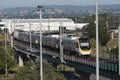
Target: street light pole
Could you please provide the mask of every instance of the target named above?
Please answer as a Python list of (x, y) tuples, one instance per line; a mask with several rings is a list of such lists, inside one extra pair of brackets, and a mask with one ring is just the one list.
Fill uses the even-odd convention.
[(120, 74), (120, 24), (119, 22), (118, 31), (118, 39), (119, 47), (118, 45), (119, 49), (118, 47), (119, 51), (119, 55), (118, 53), (119, 57), (118, 55), (119, 63), (119, 76)]
[(50, 32), (50, 19), (49, 17), (48, 24), (48, 36)]
[(6, 36), (7, 38), (6, 31), (7, 33), (7, 28), (5, 28), (5, 34), (4, 32), (5, 36), (5, 56), (6, 68), (5, 66), (6, 76), (7, 76), (8, 74), (7, 65), (8, 67), (7, 62), (7, 52), (6, 39), (7, 39)]
[(109, 17), (107, 17), (106, 25), (107, 29), (107, 35), (108, 33), (108, 28), (109, 26), (108, 21)]
[(30, 40), (30, 51), (32, 51), (32, 40), (31, 37), (32, 39), (31, 34), (31, 23), (29, 23), (29, 28)]
[[(7, 77), (8, 75), (8, 71), (7, 66), (8, 68), (7, 59), (7, 36), (8, 28), (7, 30), (8, 25), (8, 21), (5, 26), (7, 28), (4, 28), (4, 32), (5, 42), (5, 73)], [(4, 18), (8, 15), (4, 15), (3, 18)]]
[(42, 7), (44, 6), (38, 6), (40, 5), (37, 6), (39, 9), (40, 14), (39, 12), (40, 25), (40, 42), (39, 40), (40, 44), (40, 80), (43, 80), (43, 71), (42, 58), (42, 30), (41, 32), (42, 28)]
[(96, 0), (96, 80), (99, 80), (99, 35), (98, 32), (99, 34), (98, 29), (98, 0)]
[(13, 47), (13, 37), (12, 33), (13, 29), (12, 31), (13, 27), (12, 23), (13, 25), (13, 23), (12, 21), (11, 26), (11, 47)]
[(60, 32), (60, 58), (62, 64), (63, 62), (63, 30), (62, 32), (63, 29), (61, 21), (60, 24), (60, 28), (59, 26)]

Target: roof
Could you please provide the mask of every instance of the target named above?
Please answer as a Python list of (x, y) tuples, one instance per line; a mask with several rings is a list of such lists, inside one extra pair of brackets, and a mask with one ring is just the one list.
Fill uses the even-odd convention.
[[(33, 23), (37, 23), (40, 22), (40, 19), (2, 19), (2, 21), (6, 21), (10, 20), (15, 22), (18, 23), (31, 23), (29, 22)], [(42, 22), (48, 22), (46, 23), (51, 22), (73, 22), (73, 20), (72, 19), (64, 18), (51, 18), (47, 19), (42, 19)]]

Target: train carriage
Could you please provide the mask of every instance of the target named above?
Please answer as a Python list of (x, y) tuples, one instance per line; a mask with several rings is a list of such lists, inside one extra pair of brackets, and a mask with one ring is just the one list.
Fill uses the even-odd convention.
[(70, 51), (73, 52), (77, 52), (75, 51), (74, 40), (68, 39), (63, 39), (63, 44), (64, 50)]
[[(91, 54), (91, 50), (90, 43), (88, 38), (73, 37), (67, 37), (63, 39), (63, 47), (64, 51), (69, 51), (69, 53), (72, 53), (74, 55), (89, 55)], [(60, 40), (59, 36), (47, 36), (43, 35), (42, 38), (42, 46), (45, 47), (51, 48), (54, 49), (60, 49)], [(24, 43), (29, 45), (30, 41), (30, 38), (29, 33), (25, 32), (14, 32), (14, 35), (13, 35), (15, 39), (19, 40), (24, 42)], [(32, 40), (32, 45), (36, 46), (38, 46), (40, 42), (39, 43), (40, 39), (39, 41), (40, 37), (38, 35), (32, 34), (31, 38)], [(36, 45), (36, 41), (38, 41), (37, 45)]]

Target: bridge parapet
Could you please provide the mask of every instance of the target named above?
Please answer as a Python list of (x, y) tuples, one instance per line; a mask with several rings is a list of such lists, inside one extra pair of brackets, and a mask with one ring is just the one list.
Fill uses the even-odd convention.
[[(86, 71), (91, 73), (95, 73), (96, 61), (95, 57), (91, 56), (78, 56), (66, 54), (63, 55), (65, 64), (75, 68), (78, 69)], [(101, 70), (106, 73), (110, 73), (112, 74), (114, 73), (118, 77), (120, 78), (118, 74), (118, 60), (114, 59), (104, 58), (100, 58), (100, 65), (99, 63), (100, 67), (100, 71)], [(34, 48), (32, 49), (36, 50), (35, 52), (31, 52), (29, 49), (28, 51), (29, 45), (26, 45), (22, 43), (13, 42), (15, 43), (14, 46), (15, 49), (21, 52), (32, 56), (39, 57), (39, 50)], [(51, 57), (53, 57), (49, 59), (54, 61), (53, 62), (61, 63), (60, 62), (59, 56), (59, 51), (57, 50), (54, 51), (49, 49), (43, 48), (43, 55)], [(56, 60), (57, 59), (59, 60)]]

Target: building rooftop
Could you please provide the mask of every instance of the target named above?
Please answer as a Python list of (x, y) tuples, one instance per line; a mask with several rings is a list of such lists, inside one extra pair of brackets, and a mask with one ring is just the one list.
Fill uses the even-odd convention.
[[(9, 20), (14, 22), (17, 23), (27, 23), (31, 22), (32, 23), (36, 23), (40, 22), (40, 19), (2, 19), (2, 21), (9, 21)], [(64, 18), (51, 18), (49, 19), (42, 19), (42, 22), (73, 22), (73, 20), (72, 19)]]

